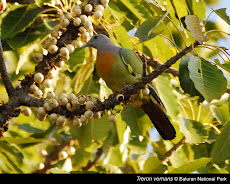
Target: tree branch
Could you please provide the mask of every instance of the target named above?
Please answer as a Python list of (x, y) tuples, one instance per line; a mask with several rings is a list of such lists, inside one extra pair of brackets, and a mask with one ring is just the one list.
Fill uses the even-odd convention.
[(3, 55), (3, 50), (1, 41), (1, 37), (0, 40), (0, 69), (1, 77), (3, 81), (3, 83), (5, 87), (8, 94), (9, 98), (12, 97), (12, 96), (15, 91), (14, 87), (12, 83), (8, 73), (7, 70), (5, 63), (5, 61)]
[(185, 137), (184, 137), (176, 144), (167, 152), (166, 151), (165, 155), (159, 160), (163, 163), (169, 162), (168, 161), (172, 155), (178, 151), (183, 145), (185, 142)]

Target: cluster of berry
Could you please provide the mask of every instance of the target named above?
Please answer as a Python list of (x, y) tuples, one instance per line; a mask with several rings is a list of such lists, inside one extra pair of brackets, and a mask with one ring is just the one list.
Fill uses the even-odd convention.
[[(30, 89), (34, 96), (38, 98), (43, 98), (43, 92), (39, 88), (39, 84), (43, 84), (44, 87), (49, 88), (52, 86), (52, 79), (55, 77), (53, 72), (56, 67), (61, 68), (65, 63), (65, 61), (69, 60), (69, 54), (73, 53), (75, 49), (83, 47), (83, 42), (86, 42), (92, 37), (94, 28), (92, 23), (92, 19), (98, 19), (102, 18), (104, 9), (108, 6), (109, 0), (100, 0), (101, 4), (87, 4), (85, 3), (82, 7), (78, 5), (75, 6), (71, 9), (59, 16), (59, 24), (57, 24), (52, 32), (50, 37), (42, 43), (43, 48), (52, 56), (59, 57), (59, 59), (54, 62), (55, 67), (50, 67), (48, 74), (45, 75), (41, 72), (35, 72), (34, 77), (33, 76), (34, 82), (30, 85)], [(81, 95), (77, 97), (72, 93), (67, 95), (63, 93), (56, 95), (53, 91), (49, 91), (45, 99), (46, 100), (43, 106), (38, 108), (37, 118), (42, 121), (46, 119), (47, 114), (49, 114), (49, 119), (56, 122), (57, 126), (61, 127), (65, 125), (66, 119), (68, 119), (69, 124), (79, 127), (87, 123), (89, 119), (93, 118), (97, 119), (101, 117), (101, 112), (92, 111), (95, 105), (93, 105), (102, 101), (97, 97), (93, 97), (89, 95)], [(70, 118), (66, 118), (66, 116), (55, 113), (51, 113), (53, 109), (59, 106), (65, 106), (67, 110), (72, 112), (77, 107), (81, 105), (84, 105), (86, 110), (83, 115)], [(62, 47), (58, 47), (59, 40), (66, 30), (67, 31), (70, 24), (75, 26), (75, 29), (78, 29), (78, 39), (71, 40), (68, 44), (64, 44)], [(37, 62), (44, 62), (47, 56), (41, 53), (37, 53), (33, 56)], [(31, 115), (31, 110), (27, 107), (22, 110), (23, 114), (27, 116)], [(117, 117), (113, 114), (110, 114), (108, 118), (110, 122), (115, 122)]]

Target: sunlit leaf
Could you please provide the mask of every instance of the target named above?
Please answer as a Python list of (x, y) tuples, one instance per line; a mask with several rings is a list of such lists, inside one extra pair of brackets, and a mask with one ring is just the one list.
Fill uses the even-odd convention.
[(227, 160), (225, 159), (230, 159), (230, 126), (230, 122), (228, 122), (223, 128), (219, 136), (218, 136), (216, 141), (211, 152), (211, 158), (213, 158), (212, 162), (217, 164), (221, 162)]
[(213, 10), (217, 15), (223, 19), (226, 23), (230, 25), (230, 19), (226, 12), (227, 9), (225, 8), (220, 8), (222, 9), (214, 10)]
[(151, 122), (147, 115), (141, 110), (138, 109), (129, 105), (127, 105), (123, 110), (121, 114), (122, 118), (127, 124), (130, 128), (133, 133), (139, 135), (143, 135), (148, 129), (151, 124)]
[(211, 161), (211, 158), (206, 158), (202, 157), (202, 158), (197, 159), (193, 161), (183, 165), (179, 167), (174, 169), (170, 169), (169, 173), (192, 173), (192, 172), (197, 170), (197, 169), (205, 167), (207, 164), (208, 163)]
[(145, 161), (143, 169), (143, 173), (164, 173), (167, 168), (167, 166), (162, 164), (160, 160), (156, 157), (150, 157)]
[(1, 37), (3, 40), (7, 38), (11, 38), (17, 34), (21, 32), (22, 32), (33, 23), (36, 17), (40, 11), (40, 9), (37, 5), (33, 4), (29, 4), (31, 5), (18, 6), (20, 7), (16, 9), (11, 12), (2, 20), (1, 29)]
[(191, 56), (189, 61), (188, 68), (190, 72), (190, 77), (193, 81), (196, 88), (205, 98), (208, 102), (209, 102), (214, 99), (218, 99), (226, 92), (227, 88), (227, 81), (223, 74), (221, 70), (220, 70), (214, 65), (202, 58), (197, 57), (195, 56)]
[(187, 56), (182, 57), (179, 67), (179, 75), (180, 85), (182, 89), (183, 89), (185, 93), (189, 94), (192, 98), (194, 96), (198, 96), (200, 97), (200, 101), (203, 101), (204, 98), (203, 97), (197, 89), (195, 88), (194, 83), (189, 76), (188, 64), (190, 60), (190, 56), (186, 55)]
[(205, 33), (203, 30), (203, 26), (202, 26), (198, 17), (199, 16), (193, 15), (187, 15), (185, 18), (185, 22), (187, 26), (187, 29), (191, 32), (192, 36), (195, 40), (203, 42), (208, 40), (206, 36), (204, 35)]
[(167, 111), (167, 114), (171, 116), (177, 116), (179, 113), (179, 106), (177, 100), (177, 98), (173, 91), (174, 90), (170, 82), (170, 79), (168, 74), (164, 74), (156, 78), (154, 81), (160, 97)]
[(181, 116), (179, 118), (179, 124), (181, 132), (184, 133), (184, 134), (186, 138), (186, 142), (192, 144), (198, 144), (204, 142), (205, 142), (208, 137), (208, 135), (207, 131), (204, 126), (204, 125), (199, 122), (186, 119)]

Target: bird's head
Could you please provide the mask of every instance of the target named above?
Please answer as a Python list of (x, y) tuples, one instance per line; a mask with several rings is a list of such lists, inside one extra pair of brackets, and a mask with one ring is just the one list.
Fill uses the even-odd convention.
[(82, 47), (92, 47), (97, 49), (101, 47), (101, 46), (109, 43), (113, 43), (108, 37), (102, 34), (97, 34), (91, 37), (93, 38), (90, 39), (88, 43), (87, 43)]

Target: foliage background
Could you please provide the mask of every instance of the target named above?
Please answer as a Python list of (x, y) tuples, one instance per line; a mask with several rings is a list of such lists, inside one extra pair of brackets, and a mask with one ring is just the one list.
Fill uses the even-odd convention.
[[(172, 66), (180, 72), (179, 77), (168, 74), (164, 74), (153, 80), (156, 88), (167, 110), (167, 113), (177, 132), (177, 137), (171, 141), (164, 141), (157, 133), (147, 116), (141, 111), (130, 106), (117, 106), (112, 112), (117, 114), (117, 121), (113, 123), (107, 121), (108, 111), (98, 120), (93, 119), (86, 125), (79, 128), (68, 125), (59, 129), (56, 124), (48, 120), (40, 121), (36, 118), (37, 108), (32, 109), (34, 113), (29, 117), (21, 116), (11, 119), (9, 129), (0, 140), (0, 173), (24, 173), (39, 172), (39, 163), (50, 164), (46, 172), (57, 173), (63, 173), (67, 172), (78, 173), (82, 172), (117, 173), (190, 173), (194, 172), (203, 173), (230, 173), (230, 151), (229, 94), (225, 93), (229, 84), (229, 59), (217, 46), (229, 48), (229, 18), (225, 17), (223, 21), (219, 16), (214, 13), (207, 19), (212, 6), (216, 10), (216, 4), (222, 2), (217, 0), (199, 1), (192, 0), (156, 1), (161, 5), (161, 9), (145, 1), (134, 1), (128, 0), (114, 1), (110, 0), (109, 6), (104, 12), (104, 19), (93, 22), (100, 30), (105, 28), (112, 40), (124, 47), (140, 51), (150, 57), (156, 58), (163, 63), (175, 55), (177, 51), (181, 50), (195, 41), (189, 31), (185, 29), (184, 18), (188, 13), (186, 2), (194, 3), (193, 7), (189, 9), (203, 21), (207, 21), (205, 26), (209, 39), (206, 43), (206, 47), (199, 47), (193, 52), (200, 57), (194, 57), (191, 53)], [(37, 62), (33, 59), (34, 53), (42, 51), (41, 45), (56, 23), (42, 14), (43, 5), (49, 1), (37, 0), (36, 4), (28, 5), (8, 4), (6, 10), (1, 16), (1, 36), (9, 73), (14, 85), (17, 85), (24, 75), (33, 72)], [(103, 99), (108, 97), (111, 92), (100, 78), (94, 68), (95, 51), (91, 52), (89, 50), (80, 48), (73, 53), (63, 69), (58, 71), (50, 89), (43, 89), (45, 94), (50, 90), (60, 93), (70, 93), (99, 96)], [(166, 164), (161, 160), (170, 149), (181, 140), (183, 140), (178, 150), (170, 155)], [(0, 89), (1, 102), (7, 101), (8, 96), (2, 83)], [(172, 23), (158, 15), (165, 15), (165, 9), (167, 12), (171, 6), (169, 13)], [(161, 21), (157, 28), (145, 21)], [(69, 152), (68, 157), (63, 159), (59, 156), (62, 151)], [(76, 153), (70, 154), (69, 147), (74, 147)], [(199, 79), (208, 82), (199, 87)], [(137, 37), (129, 36), (134, 34), (137, 28)], [(149, 35), (146, 35), (146, 30), (151, 30)], [(228, 5), (227, 1), (223, 1), (223, 5)], [(195, 66), (199, 70), (192, 71)], [(226, 11), (229, 16), (229, 6)]]

